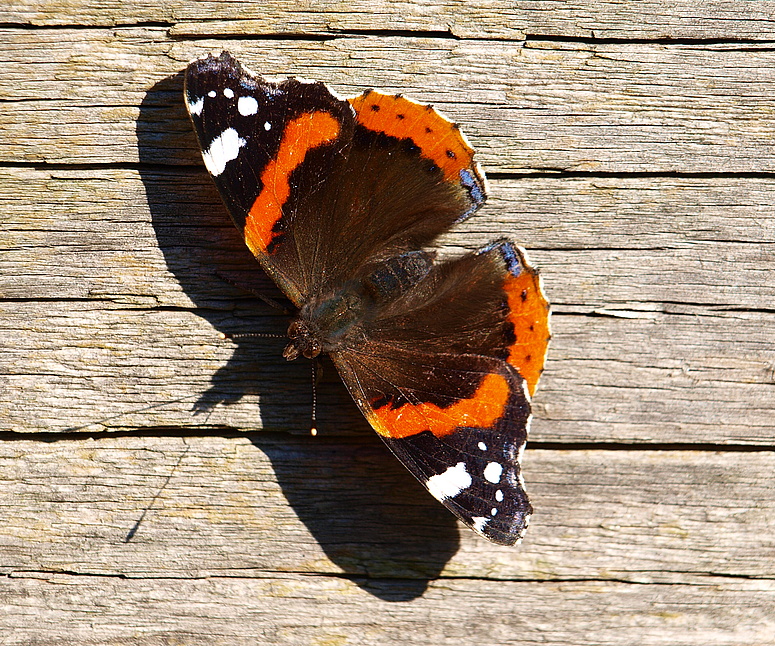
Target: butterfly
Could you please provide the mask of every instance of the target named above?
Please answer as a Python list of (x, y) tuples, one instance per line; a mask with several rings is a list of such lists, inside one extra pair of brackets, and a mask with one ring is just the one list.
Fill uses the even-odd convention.
[(536, 273), (519, 248), (504, 238), (460, 257), (440, 262), (428, 247), (442, 233), (473, 215), (485, 201), (487, 188), (471, 147), (459, 129), (430, 106), (370, 90), (351, 98), (340, 98), (322, 83), (289, 78), (275, 83), (251, 72), (227, 52), (191, 61), (185, 76), (185, 102), (200, 145), (204, 163), (250, 251), (295, 307), (283, 356), (289, 360), (328, 353), (361, 412), (388, 447), (433, 496), (472, 529), (494, 543), (509, 545), (521, 540), (532, 512), (519, 468), (530, 421), (530, 400), (542, 371), (549, 338), (549, 308)]

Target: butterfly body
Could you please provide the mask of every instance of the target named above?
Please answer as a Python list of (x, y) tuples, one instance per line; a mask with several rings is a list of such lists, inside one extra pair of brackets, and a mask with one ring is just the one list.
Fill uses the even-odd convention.
[(355, 285), (337, 293), (307, 302), (302, 306), (298, 318), (292, 321), (288, 329), (290, 342), (282, 354), (287, 360), (295, 360), (300, 354), (311, 360), (323, 353), (331, 353), (355, 343), (359, 332), (359, 323), (364, 319), (366, 304), (362, 295), (357, 290)]
[(486, 182), (462, 133), (436, 111), (403, 98), (370, 91), (349, 99), (338, 98), (322, 84), (289, 79), (275, 84), (251, 73), (226, 52), (192, 62), (187, 71), (185, 97), (206, 165), (249, 249), (297, 308), (283, 355), (287, 360), (329, 354), (362, 413), (391, 450), (437, 499), (477, 532), (496, 543), (513, 544), (523, 535), (531, 510), (522, 482), (519, 460), (525, 444), (530, 416), (529, 400), (541, 372), (549, 336), (547, 307), (536, 272), (528, 265), (521, 250), (505, 239), (443, 263), (427, 248), (441, 233), (471, 216), (486, 200)]

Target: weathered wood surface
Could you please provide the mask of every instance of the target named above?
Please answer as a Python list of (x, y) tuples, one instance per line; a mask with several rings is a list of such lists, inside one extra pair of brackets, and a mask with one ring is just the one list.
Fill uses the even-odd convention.
[[(241, 273), (254, 266), (203, 171), (67, 170), (0, 168), (6, 216), (17, 223), (3, 233), (4, 254), (0, 258), (0, 293), (13, 301), (2, 304), (7, 387), (0, 391), (1, 428), (20, 431), (129, 430), (138, 426), (192, 426), (305, 430), (309, 412), (309, 368), (277, 361), (280, 342), (254, 341), (235, 344), (218, 340), (218, 332), (258, 329), (284, 332), (284, 320), (250, 304), (237, 289), (226, 288), (214, 272)], [(768, 178), (523, 178), (492, 181), (493, 203), (446, 239), (451, 247), (477, 248), (508, 230), (526, 247), (541, 269), (555, 311), (552, 353), (536, 401), (534, 441), (775, 443), (773, 376), (775, 369), (775, 315), (761, 309), (775, 299), (771, 204), (775, 203), (775, 181)], [(366, 425), (341, 388), (321, 397), (321, 422), (340, 431)], [(224, 388), (249, 395), (236, 407), (215, 404), (230, 399)], [(208, 415), (194, 415), (194, 404), (209, 401)], [(51, 311), (56, 299), (69, 299), (68, 308)], [(257, 393), (263, 393), (261, 415), (257, 408)], [(79, 396), (62, 398), (63, 389)]]
[(525, 39), (528, 35), (590, 38), (687, 39), (771, 40), (775, 34), (775, 2), (760, 0), (746, 2), (744, 6), (734, 0), (717, 0), (709, 2), (649, 0), (523, 1), (495, 2), (491, 0), (435, 0), (431, 3), (402, 0), (353, 0), (344, 4), (338, 0), (274, 0), (270, 3), (233, 0), (192, 2), (188, 0), (134, 0), (128, 3), (117, 0), (71, 0), (56, 2), (9, 0), (0, 10), (0, 22), (11, 25), (62, 26), (74, 25), (109, 26), (142, 23), (167, 23), (173, 37), (224, 35), (287, 35), (330, 36), (367, 31), (409, 31), (432, 32), (436, 37)]
[(0, 528), (0, 544), (5, 545), (0, 574), (68, 571), (92, 575), (147, 577), (159, 573), (161, 557), (166, 577), (264, 576), (275, 572), (417, 579), (456, 577), (529, 581), (613, 579), (635, 583), (704, 583), (708, 577), (728, 576), (766, 579), (772, 576), (772, 561), (762, 557), (775, 551), (775, 499), (772, 495), (773, 451), (748, 452), (605, 450), (527, 450), (524, 469), (536, 511), (528, 534), (519, 549), (491, 545), (469, 532), (458, 533), (454, 519), (399, 465), (373, 433), (351, 438), (312, 438), (262, 433), (244, 437), (106, 437), (49, 443), (27, 440), (0, 442), (0, 479), (4, 506), (12, 510)]
[(341, 38), (325, 42), (297, 40), (170, 40), (164, 28), (0, 30), (6, 49), (0, 77), (0, 100), (6, 100), (0, 136), (7, 142), (0, 151), (0, 162), (94, 163), (121, 162), (199, 163), (185, 110), (180, 103), (180, 77), (166, 78), (181, 71), (192, 57), (227, 48), (267, 74), (324, 78), (343, 94), (356, 94), (370, 86), (430, 102), (461, 123), (480, 153), (479, 158), (489, 172), (522, 172), (548, 170), (615, 172), (762, 172), (775, 170), (775, 140), (773, 133), (775, 98), (770, 91), (775, 52), (768, 44), (675, 45), (647, 43), (512, 42), (369, 36)]
[(688, 646), (756, 644), (766, 646), (772, 643), (774, 590), (771, 581), (710, 579), (707, 585), (629, 585), (613, 581), (528, 583), (470, 579), (438, 579), (420, 599), (405, 603), (401, 587), (383, 579), (370, 579), (361, 590), (356, 579), (282, 574), (269, 577), (228, 577), (193, 580), (129, 579), (83, 576), (75, 586), (72, 576), (55, 574), (31, 575), (0, 582), (5, 624), (13, 628), (4, 637), (6, 645), (125, 644), (152, 646), (171, 644), (295, 646), (299, 644), (345, 644), (372, 645), (414, 643), (456, 646), (469, 643), (498, 644), (594, 644), (598, 646), (618, 646), (622, 644)]
[(453, 519), (396, 463), (374, 436), (341, 441), (260, 434), (251, 438), (134, 437), (89, 439), (49, 444), (31, 441), (0, 442), (0, 480), (5, 508), (12, 510), (0, 528), (3, 553), (0, 608), (9, 643), (80, 643), (86, 633), (98, 644), (129, 637), (142, 644), (168, 638), (198, 644), (210, 636), (237, 643), (315, 643), (341, 634), (341, 643), (393, 644), (402, 630), (433, 645), (463, 643), (474, 634), (483, 643), (621, 644), (623, 627), (639, 625), (639, 644), (662, 644), (667, 634), (674, 644), (766, 644), (775, 623), (775, 587), (769, 555), (774, 549), (775, 504), (771, 484), (775, 453), (680, 451), (528, 450), (524, 465), (537, 511), (531, 531), (521, 549), (490, 546), (468, 532), (458, 535)]
[[(774, 2), (765, 2), (433, 2), (103, 2), (13, 2), (0, 8), (0, 144), (0, 626), (3, 644), (307, 644), (623, 644), (769, 644), (775, 633), (775, 324), (773, 264), (775, 237)], [(433, 103), (463, 125), (491, 177), (491, 199), (483, 211), (442, 240), (442, 252), (455, 253), (507, 234), (529, 249), (554, 307), (554, 342), (539, 391), (525, 473), (536, 510), (525, 544), (513, 550), (489, 545), (458, 526), (391, 457), (368, 429), (330, 368), (320, 391), (321, 437), (296, 437), (308, 427), (309, 368), (277, 362), (280, 341), (222, 342), (218, 331), (282, 331), (286, 323), (213, 275), (218, 271), (262, 283), (202, 168), (180, 98), (182, 69), (191, 57), (227, 47), (263, 73), (321, 78), (348, 95), (373, 85)]]

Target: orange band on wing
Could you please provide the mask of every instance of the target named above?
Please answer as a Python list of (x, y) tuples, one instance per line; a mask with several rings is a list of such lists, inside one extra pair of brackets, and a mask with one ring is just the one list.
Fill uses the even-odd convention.
[(421, 105), (399, 96), (391, 96), (372, 91), (356, 97), (348, 99), (357, 114), (358, 123), (370, 130), (381, 132), (399, 139), (409, 138), (420, 148), (422, 156), (431, 160), (442, 169), (446, 180), (458, 182), (460, 178), (460, 170), (472, 168), (473, 149), (465, 143), (459, 130), (454, 124), (441, 116), (429, 106)]
[(369, 421), (378, 434), (391, 438), (402, 438), (420, 433), (427, 430), (437, 437), (449, 435), (459, 427), (468, 427), (489, 428), (504, 414), (510, 395), (510, 386), (506, 378), (499, 374), (488, 374), (483, 379), (478, 389), (470, 399), (463, 399), (447, 407), (440, 407), (433, 403), (405, 404), (393, 410), (389, 405), (373, 410), (368, 417)]
[(303, 114), (289, 122), (285, 128), (277, 155), (268, 163), (261, 175), (262, 190), (254, 202), (246, 219), (244, 233), (247, 245), (254, 254), (265, 254), (275, 234), (273, 228), (283, 215), (283, 207), (290, 194), (289, 178), (292, 172), (301, 164), (309, 150), (336, 139), (340, 131), (340, 124), (330, 113), (319, 111)]
[(504, 289), (507, 293), (510, 312), (508, 320), (513, 323), (517, 341), (510, 349), (508, 363), (515, 367), (526, 381), (530, 395), (534, 393), (537, 383), (542, 372), (550, 335), (548, 320), (548, 303), (541, 293), (538, 278), (534, 271), (524, 270), (517, 276), (509, 275), (504, 284)]

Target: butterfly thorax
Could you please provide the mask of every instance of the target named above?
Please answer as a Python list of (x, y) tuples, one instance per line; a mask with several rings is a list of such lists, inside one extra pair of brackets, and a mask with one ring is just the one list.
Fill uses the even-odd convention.
[(335, 291), (319, 297), (313, 297), (301, 307), (299, 315), (290, 325), (288, 331), (290, 342), (282, 354), (287, 360), (294, 360), (301, 355), (310, 358), (355, 344), (362, 334), (361, 324), (387, 306), (406, 294), (427, 276), (432, 266), (434, 254), (423, 251), (410, 251), (375, 262), (363, 268), (362, 278), (351, 281)]

